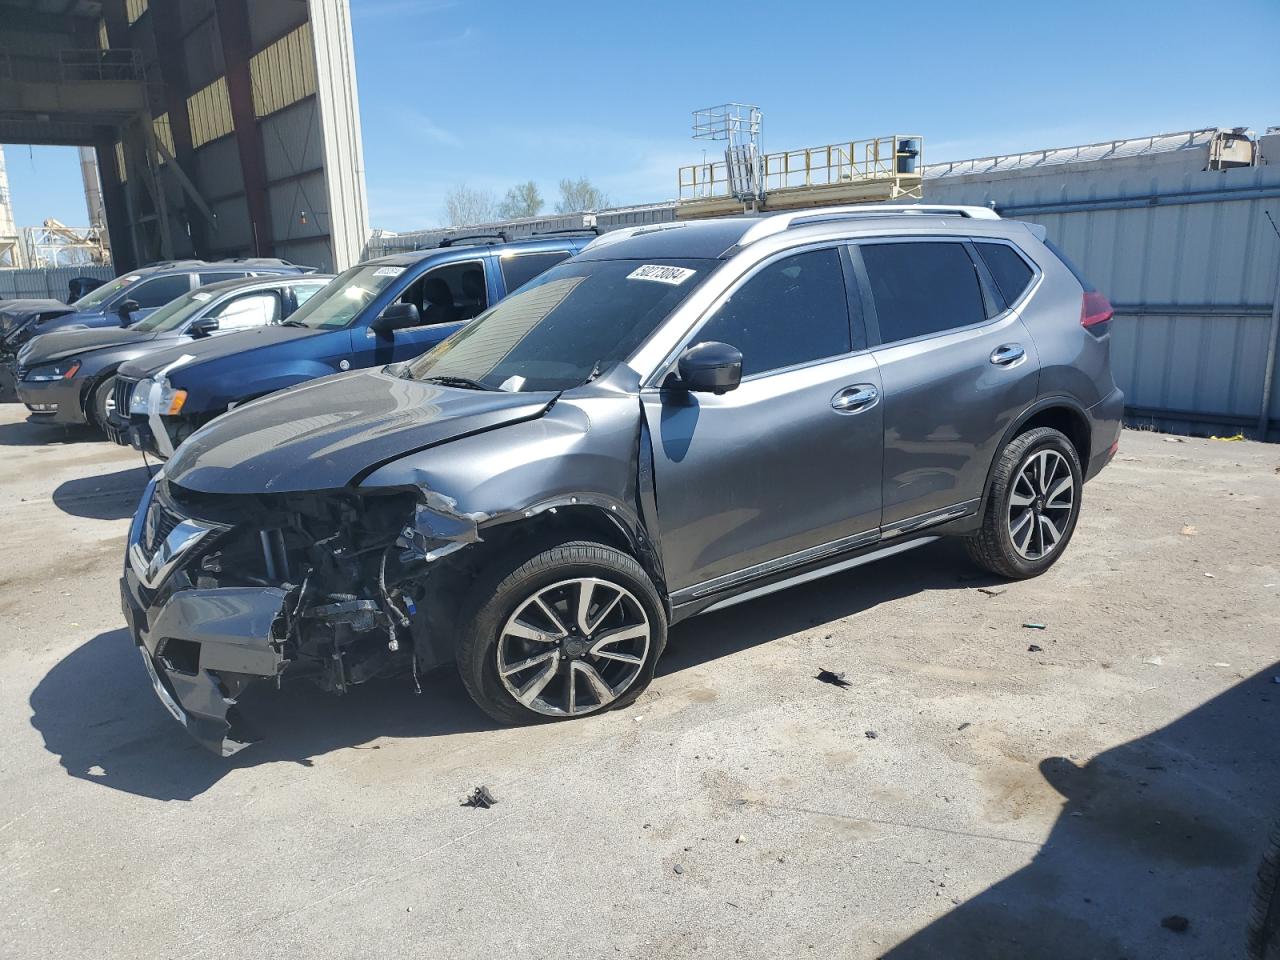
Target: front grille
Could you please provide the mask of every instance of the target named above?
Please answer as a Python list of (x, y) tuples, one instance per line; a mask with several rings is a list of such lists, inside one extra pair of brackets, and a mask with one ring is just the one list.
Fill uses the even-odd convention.
[(132, 395), (138, 381), (117, 377), (113, 389), (113, 397), (115, 409), (115, 416), (123, 420), (128, 420), (130, 413), (129, 407)]
[(164, 508), (157, 498), (153, 498), (148, 510), (142, 536), (143, 546), (148, 555), (153, 554), (175, 528), (181, 519)]
[(25, 379), (30, 368), (19, 365), (14, 368), (14, 375), (15, 379), (20, 381)]

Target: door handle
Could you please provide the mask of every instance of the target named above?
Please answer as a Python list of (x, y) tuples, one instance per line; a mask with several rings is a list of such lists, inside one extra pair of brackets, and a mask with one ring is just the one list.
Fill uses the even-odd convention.
[(990, 362), (995, 365), (1009, 367), (1017, 364), (1024, 360), (1026, 355), (1025, 350), (1020, 344), (1013, 343), (999, 345), (990, 355)]
[(832, 408), (838, 412), (851, 414), (859, 413), (871, 408), (878, 402), (880, 394), (877, 388), (870, 384), (860, 384), (847, 387), (837, 392), (831, 401)]

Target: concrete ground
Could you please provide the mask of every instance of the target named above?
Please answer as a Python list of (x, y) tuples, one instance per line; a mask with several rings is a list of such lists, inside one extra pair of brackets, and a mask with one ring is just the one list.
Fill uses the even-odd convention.
[[(122, 625), (115, 586), (129, 517), (146, 477), (137, 454), (84, 434), (31, 425), (12, 404), (0, 408), (0, 839), (0, 955), (15, 957), (719, 957), (1178, 958), (1239, 956), (1251, 878), (1268, 822), (1280, 809), (1280, 471), (1280, 447), (1125, 433), (1117, 461), (1086, 489), (1083, 517), (1066, 557), (1040, 580), (1011, 584), (977, 576), (954, 545), (945, 542), (678, 626), (653, 688), (631, 709), (569, 724), (498, 730), (470, 703), (454, 675), (433, 676), (417, 698), (407, 682), (379, 684), (339, 700), (305, 688), (263, 691), (248, 708), (270, 739), (225, 762), (193, 745), (155, 699)], [(479, 783), (499, 800), (487, 811), (458, 804)], [(817, 682), (820, 668), (846, 673), (848, 690)], [(1190, 919), (1182, 934), (1160, 926), (1172, 914)]]

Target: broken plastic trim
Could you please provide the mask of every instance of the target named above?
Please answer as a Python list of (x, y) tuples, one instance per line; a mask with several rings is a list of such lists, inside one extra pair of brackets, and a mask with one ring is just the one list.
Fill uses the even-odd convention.
[(411, 558), (431, 562), (442, 558), (468, 545), (480, 542), (479, 526), (489, 519), (489, 515), (481, 512), (468, 514), (458, 511), (456, 500), (445, 495), (420, 487), (422, 501), (416, 506), (412, 523), (404, 527), (396, 541), (396, 545), (407, 551)]

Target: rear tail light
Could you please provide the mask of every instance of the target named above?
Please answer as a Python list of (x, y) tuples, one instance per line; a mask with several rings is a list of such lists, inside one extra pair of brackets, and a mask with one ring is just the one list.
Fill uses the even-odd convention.
[(1081, 317), (1081, 325), (1087, 329), (1107, 322), (1112, 318), (1114, 311), (1107, 297), (1096, 291), (1086, 291), (1083, 297)]

